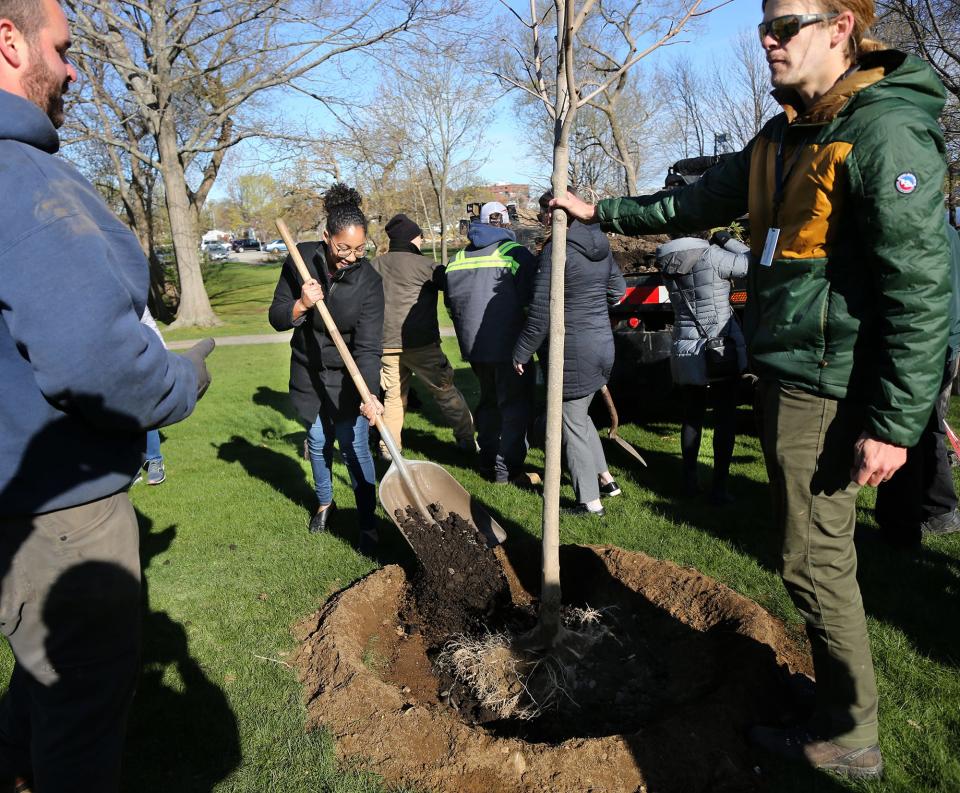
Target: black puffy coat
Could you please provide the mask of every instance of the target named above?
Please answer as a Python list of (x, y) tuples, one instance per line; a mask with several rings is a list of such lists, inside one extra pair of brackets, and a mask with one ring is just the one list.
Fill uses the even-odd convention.
[[(312, 310), (295, 327), (292, 318), (293, 304), (300, 298), (302, 282), (289, 255), (283, 265), (269, 312), (270, 325), (280, 332), (294, 328), (291, 347), (290, 396), (296, 412), (308, 424), (314, 422), (323, 404), (333, 420), (355, 417), (359, 414), (360, 398), (333, 340), (329, 337), (318, 311)], [(307, 242), (297, 245), (308, 270), (323, 285), (325, 302), (369, 389), (375, 394), (379, 393), (384, 313), (384, 297), (382, 280), (366, 258), (331, 275), (326, 264), (325, 244), (321, 242)]]
[[(595, 392), (608, 381), (614, 360), (614, 345), (609, 316), (609, 306), (617, 304), (625, 293), (626, 285), (620, 269), (611, 256), (608, 240), (599, 227), (574, 221), (568, 230), (564, 298), (564, 321), (565, 325), (563, 399), (576, 399)], [(525, 365), (539, 349), (541, 362), (546, 360), (549, 325), (549, 309), (552, 243), (548, 242), (541, 255), (526, 323), (514, 348), (513, 359)]]

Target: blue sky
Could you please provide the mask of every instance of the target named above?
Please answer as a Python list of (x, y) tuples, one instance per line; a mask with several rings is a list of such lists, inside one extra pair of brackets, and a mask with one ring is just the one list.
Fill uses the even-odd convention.
[[(549, 168), (531, 157), (523, 138), (529, 134), (514, 118), (514, 95), (506, 94), (493, 109), (487, 108), (478, 114), (478, 124), (486, 124), (489, 156), (479, 172), (480, 180), (487, 183), (500, 182), (528, 182), (541, 185), (549, 181)], [(684, 30), (671, 45), (655, 51), (637, 67), (652, 72), (663, 59), (683, 54), (696, 63), (708, 64), (721, 60), (740, 31), (754, 27), (761, 17), (759, 0), (731, 0)], [(288, 95), (276, 98), (277, 112), (294, 122), (301, 121), (306, 128), (322, 126), (328, 128), (336, 123), (316, 101), (304, 95)], [(381, 69), (390, 66), (366, 60), (351, 62), (352, 78), (340, 85), (335, 79), (319, 90), (336, 96), (345, 85), (352, 85), (353, 91), (375, 86)], [(227, 170), (234, 174), (250, 170), (259, 171), (276, 164), (276, 152), (268, 145), (247, 144), (240, 147), (239, 156)], [(214, 188), (212, 198), (225, 198), (228, 174), (224, 178)], [(508, 16), (502, 19), (502, 24), (518, 24)]]
[[(677, 42), (654, 52), (639, 64), (645, 70), (653, 71), (661, 60), (683, 54), (696, 63), (709, 64), (723, 59), (732, 42), (742, 30), (754, 28), (762, 16), (759, 0), (733, 0), (728, 4), (713, 11), (698, 22), (695, 27), (681, 34)], [(549, 180), (549, 173), (543, 173), (543, 167), (530, 157), (522, 142), (523, 131), (511, 116), (512, 97), (506, 96), (501, 103), (502, 107), (495, 122), (488, 131), (492, 153), (480, 172), (481, 179), (488, 182), (530, 182), (542, 184)], [(707, 1), (706, 7), (712, 7)]]

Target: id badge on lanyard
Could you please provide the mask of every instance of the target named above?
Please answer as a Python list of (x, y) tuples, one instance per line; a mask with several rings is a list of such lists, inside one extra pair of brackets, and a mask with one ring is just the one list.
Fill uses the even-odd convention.
[(775, 227), (768, 228), (768, 230), (762, 254), (760, 258), (760, 265), (769, 268), (772, 264), (775, 251), (776, 250), (781, 230)]

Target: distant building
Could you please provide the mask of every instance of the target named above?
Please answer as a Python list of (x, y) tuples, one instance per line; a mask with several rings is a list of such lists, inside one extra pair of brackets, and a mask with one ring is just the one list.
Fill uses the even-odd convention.
[(503, 183), (489, 185), (487, 189), (493, 194), (495, 200), (505, 204), (515, 203), (519, 207), (526, 208), (530, 201), (530, 184)]

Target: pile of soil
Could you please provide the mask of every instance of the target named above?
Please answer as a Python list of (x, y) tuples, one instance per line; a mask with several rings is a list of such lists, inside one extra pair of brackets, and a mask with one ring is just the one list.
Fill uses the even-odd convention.
[[(612, 635), (595, 647), (569, 683), (569, 702), (531, 722), (486, 721), (463, 692), (437, 676), (430, 659), (438, 643), (412, 628), (411, 587), (399, 566), (386, 567), (341, 593), (294, 630), (303, 642), (296, 663), (308, 702), (308, 728), (322, 726), (331, 732), (343, 757), (361, 756), (389, 782), (460, 793), (496, 791), (523, 793), (563, 791), (689, 793), (757, 790), (762, 785), (744, 735), (752, 723), (776, 723), (797, 712), (794, 684), (810, 671), (809, 656), (798, 637), (756, 604), (698, 572), (640, 554), (607, 547), (564, 546), (561, 558), (565, 602), (602, 609)], [(511, 547), (503, 558), (511, 599), (491, 616), (514, 621), (532, 613), (531, 584), (538, 579), (536, 555), (519, 560)], [(372, 665), (370, 647), (376, 647), (382, 662)]]
[(637, 274), (657, 272), (655, 264), (656, 248), (670, 239), (664, 235), (656, 235), (633, 237), (618, 235), (608, 235), (610, 240), (611, 252), (615, 260), (625, 274)]
[(406, 511), (396, 510), (395, 517), (413, 547), (420, 564), (413, 581), (413, 601), (408, 622), (419, 628), (430, 645), (442, 644), (453, 634), (470, 632), (489, 622), (495, 612), (509, 603), (509, 589), (501, 566), (483, 537), (472, 523), (456, 513), (445, 514), (439, 504), (429, 504), (432, 520), (425, 520), (418, 509), (407, 506)]

